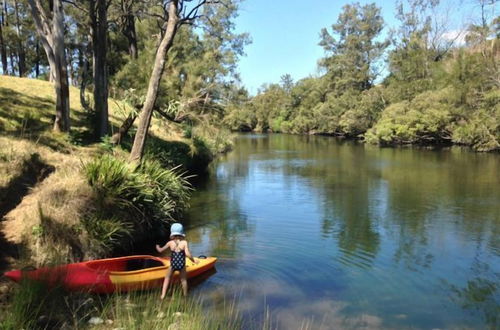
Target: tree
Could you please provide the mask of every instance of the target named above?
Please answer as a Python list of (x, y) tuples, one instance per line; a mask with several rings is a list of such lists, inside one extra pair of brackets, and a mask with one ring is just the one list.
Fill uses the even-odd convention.
[(192, 24), (196, 19), (200, 17), (199, 12), (202, 7), (209, 4), (220, 4), (220, 1), (201, 0), (195, 5), (188, 10), (187, 6), (190, 1), (186, 0), (170, 0), (165, 2), (163, 7), (164, 11), (163, 25), (164, 31), (158, 48), (156, 53), (151, 76), (149, 80), (145, 101), (139, 116), (139, 122), (130, 156), (131, 161), (136, 162), (140, 161), (142, 157), (154, 107), (158, 94), (160, 83), (166, 60), (166, 55), (172, 46), (174, 38), (180, 25), (185, 24)]
[(396, 31), (392, 31), (394, 48), (389, 55), (389, 66), (390, 74), (386, 80), (386, 84), (390, 85), (394, 91), (392, 101), (397, 102), (403, 100), (410, 100), (418, 94), (433, 88), (435, 83), (433, 77), (434, 69), (437, 63), (442, 57), (441, 52), (437, 49), (433, 49), (431, 42), (433, 38), (431, 37), (432, 29), (432, 17), (438, 4), (438, 0), (407, 0), (407, 2), (401, 2), (397, 3), (396, 17), (400, 22), (400, 26)]
[(98, 139), (106, 135), (108, 131), (108, 84), (107, 59), (107, 34), (108, 24), (107, 13), (110, 2), (109, 0), (89, 0), (89, 10), (91, 26), (93, 57), (93, 70), (94, 92), (95, 131), (95, 134)]
[(1, 12), (0, 17), (0, 54), (2, 65), (2, 71), (4, 75), (9, 73), (8, 72), (8, 65), (7, 61), (8, 61), (7, 57), (6, 42), (4, 38), (4, 32), (5, 18), (7, 14), (4, 10), (5, 6), (1, 6), (0, 11)]
[(128, 51), (131, 58), (137, 59), (138, 55), (137, 35), (135, 26), (135, 22), (136, 14), (134, 9), (135, 5), (140, 1), (136, 0), (120, 0), (118, 12), (119, 12), (119, 23), (120, 29), (123, 34), (126, 38), (128, 42)]
[(141, 160), (143, 154), (145, 143), (151, 120), (153, 109), (157, 96), (161, 78), (165, 63), (166, 55), (171, 47), (180, 22), (179, 11), (183, 4), (183, 0), (170, 0), (166, 6), (165, 19), (164, 25), (166, 29), (157, 50), (149, 83), (145, 101), (140, 115), (139, 116), (139, 123), (130, 156), (130, 160), (137, 162)]
[(332, 34), (325, 27), (321, 32), (319, 45), (323, 47), (328, 56), (322, 60), (321, 64), (325, 67), (331, 80), (332, 87), (337, 93), (341, 93), (348, 89), (354, 89), (360, 91), (369, 89), (380, 72), (377, 70), (376, 63), (380, 58), (384, 50), (388, 45), (388, 41), (375, 41), (382, 31), (384, 22), (382, 17), (380, 8), (373, 3), (362, 6), (358, 3), (345, 5), (336, 23), (331, 26)]
[(54, 124), (54, 130), (66, 132), (70, 131), (70, 118), (69, 114), (70, 110), (69, 91), (68, 75), (64, 41), (64, 10), (62, 0), (53, 0), (50, 16), (43, 6), (40, 0), (27, 0), (30, 5), (38, 34), (45, 51), (50, 67), (50, 76), (54, 82), (56, 95), (56, 112)]

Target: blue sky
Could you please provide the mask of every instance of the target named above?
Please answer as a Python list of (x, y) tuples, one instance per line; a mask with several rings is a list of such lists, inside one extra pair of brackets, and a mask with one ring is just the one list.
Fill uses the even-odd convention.
[[(241, 5), (240, 14), (236, 21), (236, 32), (249, 32), (253, 43), (245, 48), (246, 56), (240, 59), (239, 67), (243, 84), (253, 95), (263, 83), (279, 82), (281, 76), (287, 73), (291, 74), (295, 81), (317, 73), (317, 60), (324, 55), (322, 48), (318, 46), (320, 30), (324, 27), (330, 27), (337, 19), (343, 5), (355, 1), (313, 0), (245, 0)], [(473, 0), (442, 0), (442, 7), (449, 10), (450, 31), (458, 29), (470, 16), (475, 6)], [(387, 27), (394, 26), (398, 23), (394, 16), (396, 0), (375, 1), (381, 9)], [(358, 1), (362, 4), (370, 3), (374, 1)]]

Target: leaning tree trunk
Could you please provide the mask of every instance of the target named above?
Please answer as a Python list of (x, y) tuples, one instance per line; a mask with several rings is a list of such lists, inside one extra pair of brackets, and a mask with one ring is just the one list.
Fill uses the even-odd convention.
[(137, 117), (137, 115), (134, 111), (134, 113), (130, 113), (122, 124), (117, 132), (113, 135), (111, 140), (112, 144), (120, 144), (123, 138), (128, 132), (129, 130), (132, 126)]
[(163, 37), (156, 54), (152, 72), (149, 82), (148, 88), (144, 105), (139, 117), (139, 122), (130, 156), (130, 160), (134, 162), (138, 162), (141, 160), (143, 153), (146, 139), (153, 111), (153, 109), (157, 96), (162, 74), (163, 73), (167, 51), (171, 48), (175, 34), (177, 30), (179, 20), (178, 11), (178, 0), (173, 0), (169, 3), (168, 12), (168, 19), (166, 31)]
[(95, 1), (90, 1), (92, 7), (90, 9), (92, 29), (93, 63), (94, 97), (95, 125), (95, 134), (97, 139), (99, 139), (108, 133), (108, 92), (107, 69), (106, 59), (107, 53), (107, 0), (97, 0)]
[(63, 5), (61, 0), (53, 0), (52, 16), (51, 20), (39, 0), (27, 0), (31, 8), (35, 25), (43, 47), (46, 53), (50, 69), (50, 80), (54, 81), (56, 96), (56, 114), (54, 124), (54, 130), (66, 132), (70, 130), (70, 122), (69, 113), (70, 109), (69, 98), (69, 88), (67, 67), (64, 43), (64, 18)]

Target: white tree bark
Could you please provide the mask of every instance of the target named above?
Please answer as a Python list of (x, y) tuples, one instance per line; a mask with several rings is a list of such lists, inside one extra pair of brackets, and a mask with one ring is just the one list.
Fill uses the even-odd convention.
[(69, 114), (70, 110), (69, 95), (69, 88), (67, 67), (64, 40), (64, 14), (63, 5), (61, 0), (53, 0), (52, 17), (48, 16), (40, 1), (41, 0), (27, 0), (31, 8), (35, 25), (50, 66), (50, 77), (54, 82), (56, 97), (56, 113), (54, 123), (54, 130), (66, 132), (70, 130), (70, 121)]

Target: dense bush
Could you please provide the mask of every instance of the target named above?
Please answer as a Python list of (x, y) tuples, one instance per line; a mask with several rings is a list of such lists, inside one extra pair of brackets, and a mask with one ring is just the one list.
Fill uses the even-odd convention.
[(450, 91), (445, 89), (437, 92), (427, 92), (420, 94), (411, 101), (404, 101), (390, 105), (381, 114), (380, 120), (365, 134), (366, 142), (382, 144), (401, 144), (424, 143), (440, 143), (450, 141), (450, 133), (449, 129), (451, 105), (449, 104), (447, 95)]
[(454, 125), (452, 138), (454, 143), (468, 145), (479, 151), (491, 151), (500, 149), (500, 90), (493, 90), (485, 95), (481, 103), (481, 108), (473, 113), (469, 116), (460, 120)]

